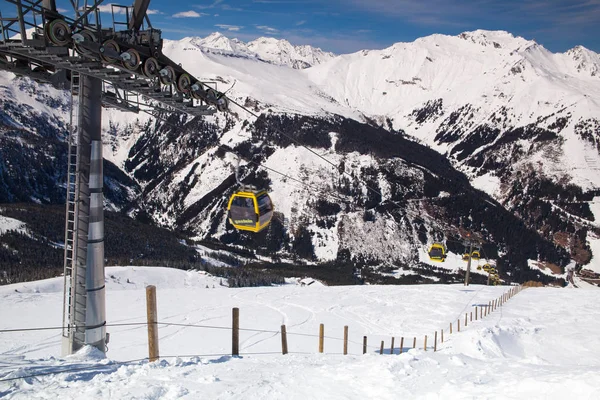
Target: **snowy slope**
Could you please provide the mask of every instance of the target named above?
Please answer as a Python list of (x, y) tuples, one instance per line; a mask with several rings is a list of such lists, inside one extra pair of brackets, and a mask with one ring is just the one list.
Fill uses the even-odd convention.
[(25, 223), (16, 219), (0, 215), (0, 236), (8, 231), (16, 231), (20, 233), (25, 233), (27, 232)]
[[(259, 101), (262, 109), (269, 108), (291, 113), (312, 114), (322, 114), (326, 112), (350, 116), (357, 118), (359, 114), (336, 103), (315, 87), (314, 83), (297, 70), (276, 65), (265, 63), (255, 58), (231, 57), (221, 54), (201, 51), (199, 47), (193, 48), (186, 44), (186, 38), (181, 41), (165, 41), (163, 52), (169, 57), (175, 61), (182, 64), (184, 68), (199, 79), (217, 81), (219, 90), (226, 90), (235, 85), (227, 95), (243, 104), (249, 100)], [(247, 117), (237, 106), (231, 105), (232, 111)]]
[[(598, 320), (595, 291), (540, 288), (524, 290), (486, 318), (471, 322), (458, 333), (456, 322), (477, 305), (486, 303), (506, 291), (508, 287), (412, 286), (287, 287), (246, 289), (204, 289), (200, 286), (182, 287), (169, 270), (163, 270), (153, 279), (144, 276), (149, 270), (136, 269), (129, 279), (154, 282), (158, 287), (158, 315), (161, 322), (230, 327), (232, 307), (240, 307), (240, 327), (251, 331), (241, 331), (241, 358), (230, 358), (230, 337), (227, 331), (179, 326), (159, 326), (161, 361), (153, 364), (138, 361), (123, 366), (114, 361), (147, 357), (147, 335), (145, 327), (109, 327), (111, 341), (107, 360), (89, 349), (63, 360), (59, 358), (60, 334), (52, 331), (0, 334), (0, 393), (11, 399), (38, 397), (93, 398), (166, 398), (323, 399), (464, 398), (594, 399), (600, 394)], [(17, 293), (15, 285), (0, 288), (2, 315), (7, 316), (3, 328), (59, 325), (62, 296), (39, 282), (51, 292)], [(109, 323), (141, 322), (145, 320), (145, 293), (143, 289), (119, 290), (112, 284), (107, 293)], [(287, 324), (289, 355), (279, 354), (281, 342), (278, 332), (280, 324)], [(320, 322), (325, 324), (325, 354), (317, 354), (317, 333)], [(344, 325), (349, 326), (349, 356), (343, 356), (341, 339)], [(433, 331), (445, 332), (443, 344), (438, 334), (438, 352), (433, 352)], [(368, 335), (368, 353), (362, 356), (362, 335)], [(51, 373), (40, 377), (1, 381), (37, 373)], [(404, 354), (397, 354), (401, 335), (404, 339)], [(393, 356), (389, 351), (391, 335), (396, 337)], [(381, 340), (385, 340), (385, 355), (378, 355)], [(87, 371), (59, 372), (66, 369), (88, 367)], [(423, 350), (423, 335), (428, 335), (427, 351)], [(449, 322), (454, 323), (454, 334), (448, 332)], [(411, 349), (415, 335), (418, 349)], [(108, 273), (121, 274), (124, 269)]]

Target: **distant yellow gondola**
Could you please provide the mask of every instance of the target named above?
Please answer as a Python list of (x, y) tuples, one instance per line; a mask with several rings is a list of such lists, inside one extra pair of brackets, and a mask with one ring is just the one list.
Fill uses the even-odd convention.
[(431, 261), (442, 262), (446, 261), (445, 260), (447, 255), (447, 251), (445, 245), (442, 243), (433, 243), (429, 250), (428, 254), (430, 258)]
[(264, 229), (270, 224), (274, 210), (273, 205), (267, 191), (263, 190), (253, 190), (243, 189), (233, 193), (228, 202), (228, 218), (230, 223), (238, 230), (249, 231), (257, 233)]
[[(479, 260), (481, 257), (479, 250), (473, 250), (471, 254), (471, 259), (474, 260)], [(468, 255), (467, 256), (468, 258)]]

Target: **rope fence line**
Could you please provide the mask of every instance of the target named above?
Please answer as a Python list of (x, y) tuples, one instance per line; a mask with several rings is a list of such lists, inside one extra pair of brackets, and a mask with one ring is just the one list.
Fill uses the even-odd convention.
[[(82, 367), (61, 369), (29, 375), (5, 378), (11, 374), (19, 371), (20, 369), (9, 371), (0, 378), (0, 382), (31, 378), (70, 372), (87, 371), (147, 361), (152, 362), (164, 358), (220, 357), (229, 356), (291, 354), (315, 354), (310, 352), (287, 352), (287, 335), (319, 338), (319, 353), (331, 355), (347, 355), (348, 342), (362, 347), (362, 354), (366, 354), (368, 349), (378, 350), (379, 354), (384, 354), (384, 341), (379, 345), (368, 344), (368, 338), (365, 334), (362, 343), (348, 338), (348, 327), (344, 326), (344, 337), (324, 336), (324, 325), (321, 323), (319, 334), (315, 334), (295, 332), (286, 332), (285, 325), (281, 325), (281, 330), (272, 330), (245, 328), (239, 327), (239, 309), (234, 307), (232, 317), (232, 326), (219, 326), (162, 322), (141, 322), (106, 324), (107, 327), (141, 326), (147, 326), (149, 331), (154, 330), (159, 326), (172, 326), (196, 328), (228, 330), (232, 331), (232, 353), (224, 353), (184, 355), (158, 355), (158, 335), (149, 336), (149, 357), (120, 362), (116, 361), (106, 364), (99, 364)], [(282, 336), (282, 352), (239, 352), (239, 331), (262, 333), (268, 333)], [(479, 304), (474, 306), (474, 311), (464, 313), (464, 328), (468, 327), (469, 322), (481, 320), (491, 314), (514, 296), (526, 288), (536, 286), (529, 282), (523, 285), (514, 286), (494, 300), (483, 305)], [(395, 338), (400, 337), (398, 349), (400, 355), (407, 348), (417, 348), (417, 336), (392, 336), (388, 354), (397, 354), (394, 345)], [(344, 352), (324, 352), (324, 343), (325, 339), (344, 342)], [(433, 338), (433, 344), (427, 345), (428, 335), (424, 335), (423, 350), (427, 351), (429, 347), (438, 350), (438, 335), (441, 339), (443, 344), (445, 330), (441, 328), (439, 336), (437, 331), (428, 338)], [(0, 333), (39, 331), (70, 329), (68, 327), (41, 327), (37, 328), (1, 329)], [(461, 332), (462, 311), (460, 316), (450, 324), (449, 334), (453, 335), (453, 325), (457, 325), (455, 333)], [(156, 286), (147, 286), (147, 293), (157, 290)], [(146, 306), (156, 308), (156, 303), (149, 302)], [(386, 335), (374, 335), (380, 337)], [(156, 343), (150, 343), (156, 339)], [(404, 342), (406, 338), (407, 347)], [(412, 347), (410, 342), (412, 337)]]

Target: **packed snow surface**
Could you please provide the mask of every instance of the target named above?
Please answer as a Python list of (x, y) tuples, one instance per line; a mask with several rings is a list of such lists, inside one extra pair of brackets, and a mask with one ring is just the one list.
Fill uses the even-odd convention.
[(26, 224), (19, 220), (4, 216), (0, 215), (0, 235), (1, 235), (9, 231), (15, 231), (21, 233), (26, 233)]
[[(107, 315), (111, 339), (106, 359), (96, 349), (86, 348), (71, 357), (60, 358), (60, 331), (0, 332), (0, 397), (12, 399), (37, 398), (97, 398), (150, 399), (203, 398), (226, 399), (334, 399), (460, 398), (597, 399), (600, 395), (600, 339), (598, 334), (597, 290), (526, 289), (484, 319), (472, 320), (457, 333), (457, 319), (464, 323), (464, 314), (508, 291), (509, 287), (447, 285), (326, 287), (319, 284), (300, 286), (295, 279), (280, 287), (230, 289), (217, 285), (217, 278), (198, 273), (159, 268), (107, 268)], [(1, 329), (60, 326), (62, 307), (61, 278), (0, 287)], [(147, 357), (147, 332), (145, 326), (110, 326), (111, 324), (145, 322), (145, 284), (157, 285), (158, 319), (178, 326), (159, 325), (161, 361), (149, 364), (145, 361), (121, 362)], [(231, 357), (231, 307), (240, 308), (240, 357)], [(290, 355), (281, 355), (280, 325), (286, 324)], [(342, 355), (343, 326), (349, 326), (349, 356)], [(319, 323), (325, 326), (324, 354), (318, 354)], [(362, 336), (368, 336), (368, 354), (362, 355)], [(394, 355), (390, 354), (390, 336), (395, 336)], [(438, 331), (437, 353), (433, 351), (434, 332)], [(385, 355), (379, 355), (380, 341), (385, 340)], [(399, 354), (400, 337), (404, 337), (403, 354)], [(428, 338), (427, 352), (423, 350), (425, 334)], [(454, 322), (454, 334), (448, 332), (450, 322)], [(19, 378), (40, 373), (52, 373), (35, 377)], [(444, 344), (439, 340), (444, 329)], [(415, 336), (417, 349), (412, 349)]]

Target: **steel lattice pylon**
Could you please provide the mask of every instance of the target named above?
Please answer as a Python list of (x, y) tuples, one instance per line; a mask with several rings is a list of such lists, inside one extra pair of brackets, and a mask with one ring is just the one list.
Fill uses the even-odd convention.
[[(101, 113), (102, 106), (133, 112), (153, 110), (151, 104), (160, 103), (163, 110), (199, 116), (227, 110), (228, 102), (225, 96), (209, 85), (194, 78), (180, 66), (162, 54), (161, 32), (153, 28), (146, 14), (150, 0), (136, 0), (131, 7), (113, 5), (113, 23), (111, 28), (102, 27), (98, 8), (104, 0), (70, 0), (73, 17), (58, 13), (55, 0), (4, 0), (16, 6), (16, 16), (6, 17), (0, 14), (0, 68), (45, 83), (71, 90), (71, 114), (68, 139), (68, 160), (65, 228), (63, 354), (70, 354), (85, 345), (92, 345), (105, 352), (106, 336), (105, 323), (103, 180), (102, 162)], [(125, 21), (115, 22), (114, 8), (124, 9)]]

